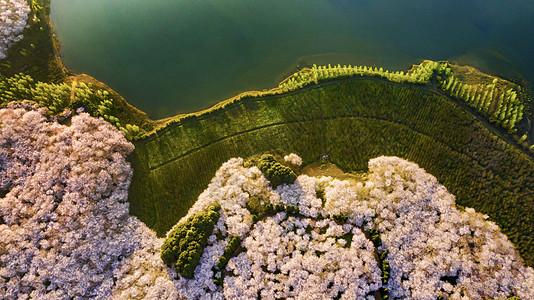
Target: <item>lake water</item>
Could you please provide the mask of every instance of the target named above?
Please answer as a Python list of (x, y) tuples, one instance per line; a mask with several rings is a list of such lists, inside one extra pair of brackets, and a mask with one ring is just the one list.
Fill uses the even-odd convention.
[(422, 59), (444, 60), (449, 59), (473, 65), (485, 71), (506, 76), (520, 74), (530, 82), (534, 82), (534, 1), (509, 1), (477, 0), (473, 1), (419, 0), (262, 0), (52, 0), (52, 21), (61, 44), (61, 57), (68, 68), (77, 73), (86, 73), (104, 82), (120, 93), (130, 102), (154, 118), (159, 118), (199, 110), (246, 90), (260, 90), (273, 87), (299, 65), (332, 63), (384, 66), (391, 70), (405, 70)]

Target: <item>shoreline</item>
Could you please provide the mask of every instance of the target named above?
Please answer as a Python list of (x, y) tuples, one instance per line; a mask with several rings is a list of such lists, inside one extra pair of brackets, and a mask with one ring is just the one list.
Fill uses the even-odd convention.
[[(70, 83), (74, 81), (93, 85), (98, 89), (102, 89), (112, 94), (117, 106), (117, 116), (123, 124), (135, 124), (145, 131), (142, 136), (135, 138), (139, 141), (148, 141), (165, 132), (170, 128), (186, 122), (190, 119), (205, 118), (219, 110), (223, 110), (234, 103), (247, 99), (260, 99), (301, 92), (349, 80), (358, 80), (367, 79), (394, 82), (390, 78), (377, 71), (376, 66), (374, 72), (369, 67), (369, 71), (348, 75), (339, 74), (330, 78), (323, 79), (319, 82), (308, 82), (288, 89), (283, 86), (294, 79), (307, 74), (311, 69), (304, 65), (295, 67), (296, 72), (281, 81), (277, 87), (260, 91), (246, 91), (229, 98), (218, 101), (207, 108), (192, 112), (180, 114), (160, 119), (152, 119), (143, 111), (131, 104), (120, 94), (101, 81), (87, 74), (76, 74), (67, 69), (59, 54), (61, 46), (58, 37), (54, 34), (54, 30), (50, 16), (50, 6), (51, 0), (41, 0), (43, 5), (39, 11), (32, 11), (29, 16), (39, 16), (39, 22), (30, 21), (30, 28), (26, 30), (31, 33), (36, 27), (46, 23), (45, 33), (51, 43), (52, 47), (47, 63), (50, 78), (55, 78), (55, 81)], [(534, 141), (534, 127), (531, 118), (534, 113), (534, 108), (532, 104), (532, 92), (528, 86), (521, 86), (521, 94), (528, 102), (527, 109), (529, 113), (525, 115), (524, 120), (518, 124), (524, 132), (530, 133), (527, 142), (531, 145)], [(473, 73), (477, 73), (478, 78), (485, 76), (491, 78), (496, 78), (510, 86), (517, 86), (517, 84), (492, 75), (483, 73), (468, 65), (451, 65), (455, 70), (468, 69)], [(520, 138), (501, 132), (497, 126), (486, 121), (485, 124), (500, 136), (510, 137), (513, 141)], [(426, 83), (418, 86), (429, 89), (433, 89), (444, 95), (446, 94), (435, 87), (435, 83)], [(411, 69), (406, 71), (406, 75), (417, 70), (421, 66), (430, 61), (424, 60), (418, 65), (413, 65)], [(410, 81), (406, 82), (402, 79), (398, 84), (407, 85), (413, 85)], [(463, 108), (479, 117), (475, 110)], [(529, 83), (525, 79), (521, 79), (520, 83)], [(60, 73), (52, 73), (53, 69)], [(505, 138), (509, 144), (510, 139)]]
[[(105, 90), (114, 95), (118, 103), (118, 107), (122, 114), (118, 119), (124, 120), (128, 123), (137, 125), (147, 131), (140, 140), (150, 139), (151, 136), (159, 134), (166, 127), (170, 126), (175, 123), (180, 123), (190, 118), (196, 118), (210, 114), (217, 110), (222, 109), (226, 106), (243, 99), (269, 97), (299, 90), (301, 91), (314, 88), (314, 86), (306, 86), (289, 91), (281, 90), (280, 86), (289, 79), (302, 72), (311, 69), (305, 65), (300, 65), (290, 70), (297, 71), (282, 80), (279, 86), (261, 91), (245, 91), (226, 99), (212, 101), (207, 108), (192, 112), (179, 114), (159, 119), (152, 119), (145, 112), (133, 105), (121, 95), (103, 82), (87, 74), (76, 74), (70, 71), (64, 64), (59, 53), (61, 47), (59, 39), (55, 34), (53, 25), (50, 18), (51, 8), (51, 0), (38, 0), (44, 7), (38, 11), (33, 11), (33, 4), (31, 15), (38, 15), (43, 23), (47, 25), (47, 32), (53, 46), (51, 55), (47, 64), (53, 69), (60, 70), (59, 77), (52, 75), (49, 77), (56, 77), (55, 81), (59, 80), (68, 83), (74, 80), (80, 82), (88, 83)], [(342, 76), (318, 83), (317, 87), (324, 84), (329, 85), (328, 81), (342, 81), (348, 79)], [(527, 99), (532, 99), (532, 90), (527, 86), (522, 86)], [(530, 143), (534, 142), (534, 125), (529, 129), (525, 127), (525, 131), (530, 132), (531, 137)], [(527, 108), (534, 116), (534, 106), (530, 102)], [(374, 73), (369, 76), (362, 75), (358, 78), (363, 78), (367, 77), (371, 78), (376, 77)], [(32, 22), (30, 27), (35, 27), (39, 25)], [(523, 78), (520, 83), (529, 83)], [(458, 63), (457, 67), (464, 67)], [(412, 70), (407, 70), (406, 74)], [(418, 65), (413, 65), (413, 68)]]

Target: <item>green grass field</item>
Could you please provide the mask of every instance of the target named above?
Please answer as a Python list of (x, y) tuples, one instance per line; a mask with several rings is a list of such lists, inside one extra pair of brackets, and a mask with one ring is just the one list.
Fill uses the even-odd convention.
[(207, 185), (220, 165), (231, 157), (245, 157), (259, 153), (278, 149), (287, 153), (294, 152), (302, 156), (305, 164), (315, 162), (323, 153), (327, 153), (332, 161), (346, 171), (366, 171), (368, 159), (383, 155), (394, 155), (415, 162), (432, 174), (456, 196), (459, 205), (472, 207), (490, 216), (517, 247), (528, 265), (534, 265), (534, 165), (533, 158), (501, 140), (472, 115), (429, 85), (423, 86), (393, 83), (377, 79), (356, 78), (351, 80), (344, 80), (281, 95), (242, 99), (221, 110), (214, 111), (173, 124), (149, 137), (135, 142), (136, 149), (132, 156), (134, 175), (130, 189), (130, 211), (162, 236), (184, 215)]

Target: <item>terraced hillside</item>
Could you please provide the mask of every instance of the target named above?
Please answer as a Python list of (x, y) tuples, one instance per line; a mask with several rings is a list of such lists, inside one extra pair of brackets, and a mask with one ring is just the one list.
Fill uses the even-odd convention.
[(532, 265), (534, 260), (534, 162), (528, 155), (501, 140), (473, 116), (430, 85), (421, 86), (388, 82), (380, 79), (362, 77), (335, 81), (275, 96), (242, 99), (222, 109), (178, 122), (147, 138), (135, 142), (136, 147), (132, 159), (135, 172), (130, 189), (130, 212), (138, 217), (162, 236), (182, 217), (207, 185), (220, 164), (232, 157), (245, 157), (258, 153), (277, 149), (299, 153), (306, 164), (316, 161), (322, 154), (328, 154), (331, 161), (347, 171), (366, 171), (368, 159), (382, 155), (397, 156), (414, 162), (439, 179), (457, 198), (457, 203), (487, 214), (500, 225), (503, 231), (519, 249), (527, 264)]

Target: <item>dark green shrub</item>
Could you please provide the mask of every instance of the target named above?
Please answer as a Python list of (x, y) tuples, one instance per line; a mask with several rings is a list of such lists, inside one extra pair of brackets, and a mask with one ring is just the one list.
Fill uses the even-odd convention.
[(219, 218), (219, 213), (220, 205), (209, 207), (207, 210), (190, 217), (187, 221), (175, 227), (167, 237), (161, 249), (161, 257), (165, 264), (170, 266), (174, 265), (178, 273), (184, 277), (190, 279), (194, 277), (194, 271), (199, 262), (207, 243), (209, 237), (212, 233), (213, 229)]
[(219, 258), (217, 263), (217, 267), (219, 270), (223, 270), (226, 266), (228, 262), (233, 255), (239, 247), (241, 243), (241, 238), (238, 236), (234, 236), (230, 241), (224, 252), (223, 256)]
[(285, 211), (289, 214), (290, 214), (294, 215), (299, 214), (300, 210), (298, 206), (289, 205), (285, 207)]
[(341, 238), (346, 241), (346, 243), (344, 247), (345, 248), (350, 248), (351, 246), (352, 241), (353, 237), (353, 235), (350, 231), (349, 233), (342, 235)]
[(348, 220), (348, 216), (345, 216), (341, 214), (337, 214), (333, 216), (334, 221), (338, 222), (339, 223), (346, 223)]
[(294, 214), (295, 211), (294, 206), (290, 205), (286, 206), (286, 212), (290, 214)]
[(289, 184), (293, 183), (296, 179), (296, 174), (289, 168), (283, 165), (276, 161), (273, 155), (267, 154), (263, 154), (258, 163), (258, 167), (270, 182), (272, 187), (275, 188), (282, 184)]
[(252, 214), (252, 219), (253, 223), (255, 223), (259, 221), (259, 219), (258, 215)]
[(390, 266), (388, 261), (387, 260), (383, 260), (382, 263), (382, 283), (386, 285), (390, 277)]
[(217, 263), (217, 267), (221, 270), (227, 265), (228, 261), (227, 257), (221, 256), (218, 261)]
[(239, 236), (234, 236), (230, 241), (227, 247), (224, 252), (224, 256), (229, 260), (234, 252), (237, 250), (241, 243), (241, 240)]
[(380, 233), (375, 229), (371, 229), (369, 232), (371, 239), (372, 243), (373, 241), (374, 246), (378, 248), (382, 243), (381, 242)]
[(223, 279), (221, 278), (217, 278), (219, 279), (214, 279), (214, 281), (213, 281), (215, 285), (220, 286), (222, 286), (223, 282)]
[(260, 197), (256, 196), (250, 196), (248, 200), (247, 199), (246, 207), (250, 212), (252, 214), (253, 222), (255, 223), (266, 216), (273, 215), (276, 213), (275, 208), (271, 203), (264, 204), (260, 203), (262, 202)]
[(316, 191), (316, 197), (322, 201), (322, 207), (325, 207), (326, 202), (325, 195), (325, 191), (323, 187), (319, 187)]
[(267, 203), (269, 204), (266, 204), (265, 209), (265, 213), (269, 215), (271, 215), (275, 213), (275, 211), (274, 207), (271, 203)]
[[(252, 214), (260, 216), (264, 215), (267, 211), (268, 209), (267, 205), (261, 204), (261, 198), (256, 196), (250, 196), (247, 201), (246, 203), (246, 207), (250, 212)], [(271, 207), (272, 209), (272, 204)]]

